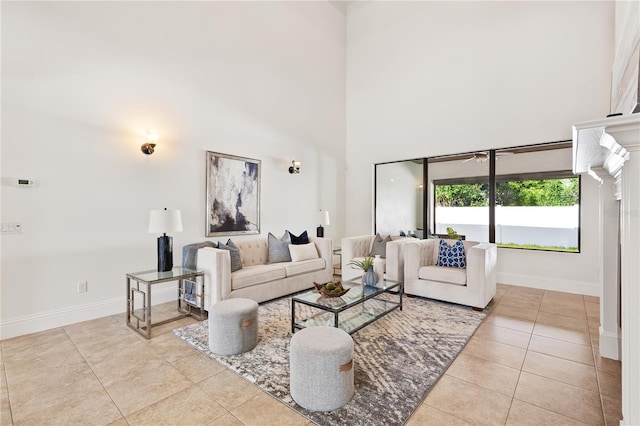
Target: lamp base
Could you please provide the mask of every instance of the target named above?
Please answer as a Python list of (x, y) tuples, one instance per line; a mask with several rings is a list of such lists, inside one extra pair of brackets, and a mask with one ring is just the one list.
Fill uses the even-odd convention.
[(317, 227), (317, 237), (324, 237), (324, 229), (321, 224), (320, 226)]
[(163, 272), (172, 270), (173, 266), (172, 241), (172, 237), (165, 235), (162, 236), (157, 239), (158, 261), (158, 272)]

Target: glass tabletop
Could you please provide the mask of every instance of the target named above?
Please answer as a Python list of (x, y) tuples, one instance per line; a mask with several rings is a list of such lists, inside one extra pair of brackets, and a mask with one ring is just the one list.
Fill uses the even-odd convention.
[(197, 274), (200, 272), (195, 270), (178, 266), (169, 271), (162, 272), (155, 270), (150, 270), (132, 273), (128, 273), (127, 276), (133, 279), (138, 280), (145, 282), (150, 283), (161, 281), (174, 279), (178, 279), (183, 277)]
[(365, 286), (357, 281), (350, 281), (342, 282), (343, 288), (350, 290), (342, 296), (330, 298), (324, 297), (315, 289), (293, 296), (294, 300), (313, 306), (318, 307), (324, 310), (340, 311), (386, 292), (400, 286), (400, 282), (389, 280), (383, 280), (382, 282), (378, 282), (376, 286)]

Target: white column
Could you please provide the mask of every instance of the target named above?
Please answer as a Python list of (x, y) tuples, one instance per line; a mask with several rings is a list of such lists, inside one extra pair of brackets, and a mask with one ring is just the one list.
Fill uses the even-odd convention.
[(600, 306), (600, 330), (599, 349), (601, 356), (612, 359), (620, 360), (621, 342), (620, 317), (620, 276), (619, 271), (620, 259), (619, 230), (620, 218), (619, 213), (620, 203), (616, 198), (614, 180), (607, 172), (598, 174), (603, 181), (600, 187), (600, 226), (601, 254), (600, 258), (602, 275)]
[(635, 146), (625, 145), (629, 153), (629, 159), (622, 171), (621, 235), (622, 247), (621, 246), (622, 312), (622, 408), (623, 418), (622, 425), (640, 425), (640, 275), (640, 146), (636, 140)]
[[(622, 425), (640, 425), (640, 113), (574, 124), (573, 140), (574, 152), (574, 172), (588, 174), (602, 181), (596, 174), (595, 170), (603, 169), (614, 178), (614, 194), (620, 201), (620, 243), (621, 325), (622, 403)], [(606, 288), (612, 284), (603, 278), (603, 294), (614, 291)], [(604, 223), (606, 218), (601, 217), (601, 228), (604, 244), (604, 229), (610, 226)], [(605, 272), (604, 266), (607, 262), (603, 247), (601, 271)], [(603, 312), (603, 319), (607, 321), (609, 313)]]

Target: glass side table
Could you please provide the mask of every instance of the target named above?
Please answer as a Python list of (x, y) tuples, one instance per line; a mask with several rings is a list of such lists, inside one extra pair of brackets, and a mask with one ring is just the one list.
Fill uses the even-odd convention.
[[(127, 309), (126, 324), (147, 339), (151, 339), (151, 328), (160, 325), (189, 316), (193, 316), (200, 320), (205, 320), (204, 307), (204, 272), (181, 267), (175, 267), (171, 270), (164, 272), (152, 270), (130, 273), (126, 274)], [(151, 297), (153, 285), (178, 280), (178, 296), (177, 305), (180, 315), (152, 324), (152, 309)], [(198, 313), (194, 312), (194, 308), (198, 308)], [(136, 282), (132, 287), (132, 281)]]

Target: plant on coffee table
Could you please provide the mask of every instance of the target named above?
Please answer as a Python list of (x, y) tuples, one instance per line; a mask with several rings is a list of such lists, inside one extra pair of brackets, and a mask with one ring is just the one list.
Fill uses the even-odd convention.
[(374, 257), (367, 256), (360, 260), (353, 260), (348, 263), (364, 271), (363, 280), (363, 284), (373, 286), (377, 283), (378, 279), (377, 276), (373, 270)]

